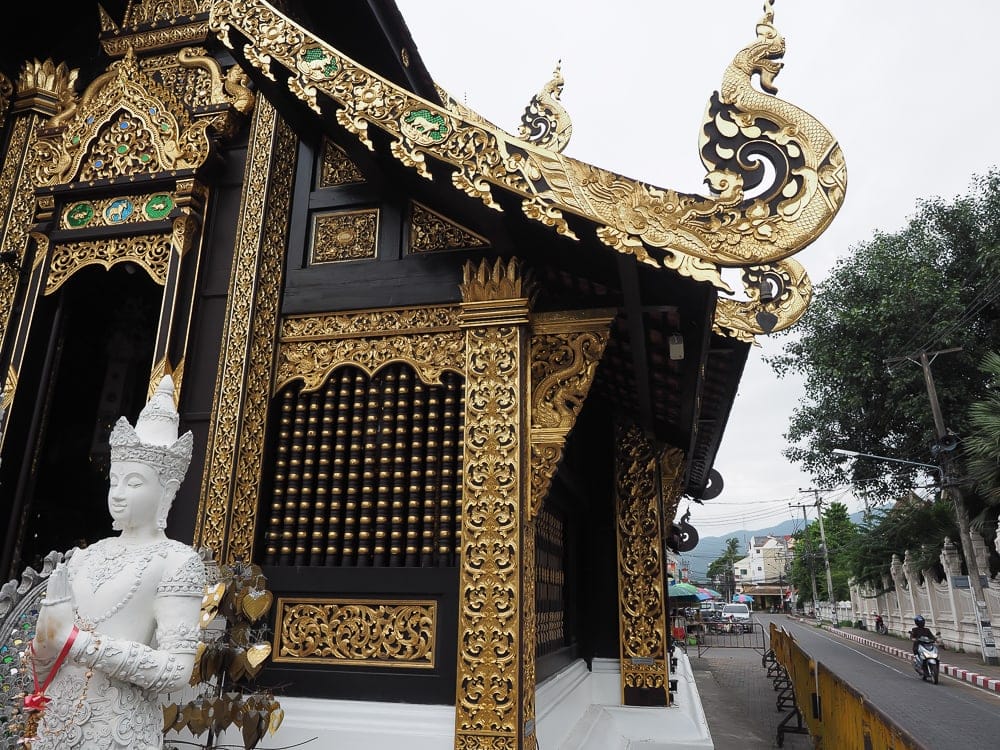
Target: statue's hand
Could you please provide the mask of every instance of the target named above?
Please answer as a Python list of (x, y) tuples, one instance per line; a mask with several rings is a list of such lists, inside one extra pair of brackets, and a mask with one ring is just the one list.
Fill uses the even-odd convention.
[(41, 604), (34, 642), (35, 653), (42, 659), (50, 659), (57, 656), (71, 634), (74, 623), (74, 610), (72, 592), (65, 564), (60, 563), (49, 577), (46, 589), (46, 595)]

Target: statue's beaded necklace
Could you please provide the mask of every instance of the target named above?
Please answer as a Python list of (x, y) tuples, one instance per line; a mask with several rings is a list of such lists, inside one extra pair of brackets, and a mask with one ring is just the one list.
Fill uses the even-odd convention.
[[(87, 578), (95, 594), (100, 587), (114, 579), (119, 571), (129, 571), (133, 576), (132, 585), (119, 601), (96, 617), (86, 618), (82, 616), (78, 605), (75, 614), (79, 629), (93, 632), (97, 626), (113, 617), (121, 611), (135, 595), (143, 582), (147, 568), (158, 554), (165, 555), (168, 547), (172, 544), (171, 540), (166, 539), (132, 550), (128, 544), (119, 542), (118, 544), (100, 543), (86, 550), (82, 564), (86, 568)], [(69, 578), (72, 585), (74, 566), (69, 565)]]

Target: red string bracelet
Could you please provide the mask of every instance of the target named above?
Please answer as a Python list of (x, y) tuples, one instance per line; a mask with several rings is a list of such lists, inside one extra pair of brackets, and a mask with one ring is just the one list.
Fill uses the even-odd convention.
[[(78, 628), (74, 625), (61, 651), (55, 661), (44, 683), (39, 687), (34, 658), (31, 659), (32, 674), (34, 685), (34, 692), (24, 698), (24, 706), (27, 711), (42, 711), (51, 699), (45, 693), (67, 656), (79, 632)], [(35, 655), (33, 641), (28, 646), (33, 658)]]

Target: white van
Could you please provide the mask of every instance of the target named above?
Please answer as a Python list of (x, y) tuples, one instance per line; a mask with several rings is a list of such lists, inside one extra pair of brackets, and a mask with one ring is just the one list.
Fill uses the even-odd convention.
[(724, 606), (721, 613), (723, 620), (731, 618), (737, 622), (748, 622), (752, 619), (748, 605), (744, 603), (731, 603)]

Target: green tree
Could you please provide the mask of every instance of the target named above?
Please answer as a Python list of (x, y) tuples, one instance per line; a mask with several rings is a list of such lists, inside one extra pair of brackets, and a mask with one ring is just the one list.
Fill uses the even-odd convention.
[(723, 582), (723, 585), (730, 586), (733, 580), (733, 567), (736, 562), (743, 557), (739, 548), (740, 543), (738, 538), (731, 537), (726, 540), (726, 545), (722, 555), (711, 562), (707, 569), (707, 575), (710, 581), (714, 581), (716, 577)]
[(921, 570), (937, 567), (939, 563), (939, 548), (935, 545), (924, 545), (929, 528), (934, 530), (933, 538), (948, 536), (957, 543), (958, 531), (952, 503), (945, 499), (926, 500), (911, 492), (887, 508), (874, 510), (860, 527), (851, 559), (850, 575), (859, 582), (869, 584), (878, 592), (892, 585), (889, 577), (892, 555), (896, 553), (902, 560), (908, 550)]
[(810, 309), (790, 333), (782, 354), (768, 360), (779, 376), (793, 372), (804, 378), (806, 398), (795, 410), (786, 436), (792, 446), (785, 453), (827, 487), (850, 480), (861, 493), (874, 497), (899, 496), (914, 485), (914, 468), (865, 460), (845, 461), (831, 452), (836, 447), (933, 464), (934, 427), (921, 367), (905, 362), (887, 368), (886, 360), (924, 350), (962, 347), (933, 369), (945, 422), (960, 435), (967, 434), (967, 406), (983, 394), (988, 377), (976, 367), (987, 351), (1000, 346), (1000, 171), (975, 179), (969, 194), (949, 202), (937, 198), (922, 202), (906, 226), (896, 233), (879, 233), (837, 263), (827, 279), (817, 286)]
[[(849, 599), (849, 580), (853, 572), (853, 562), (858, 534), (857, 526), (851, 520), (846, 505), (834, 501), (822, 511), (835, 598), (839, 601)], [(825, 573), (822, 540), (818, 522), (814, 521), (794, 535), (796, 541), (794, 549), (790, 578), (798, 590), (800, 599), (812, 599), (811, 571), (815, 573), (819, 598), (825, 601), (830, 599)]]
[[(985, 397), (971, 404), (968, 414), (969, 433), (962, 443), (969, 485), (982, 498), (987, 507), (1000, 507), (1000, 353), (990, 352), (985, 355), (980, 368), (989, 379)], [(982, 515), (977, 520), (981, 526), (984, 519)]]

